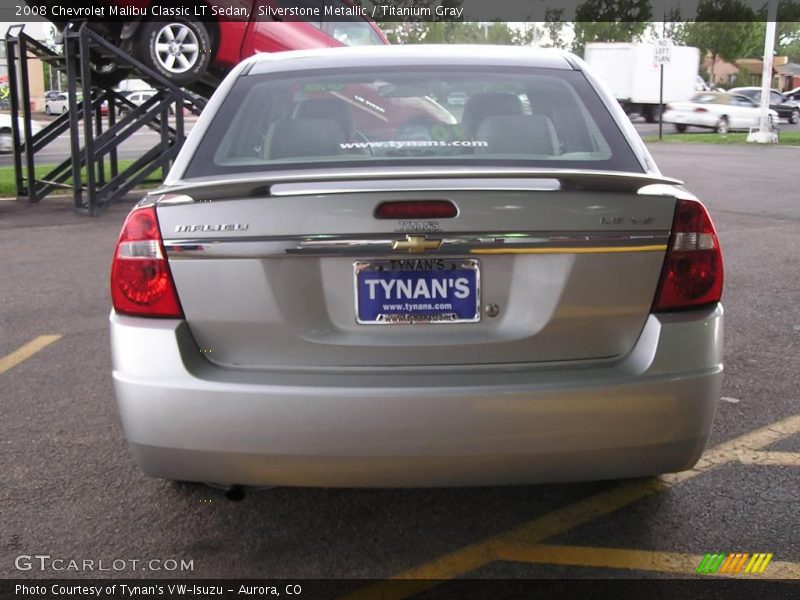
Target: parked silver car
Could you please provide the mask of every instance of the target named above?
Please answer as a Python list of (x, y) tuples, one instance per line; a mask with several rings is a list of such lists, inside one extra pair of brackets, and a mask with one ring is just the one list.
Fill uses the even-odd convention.
[[(152, 192), (130, 212), (119, 239), (111, 273), (113, 377), (126, 437), (138, 465), (152, 477), (244, 485), (334, 486), (440, 486), (624, 478), (684, 470), (695, 464), (709, 435), (722, 381), (723, 265), (717, 236), (705, 207), (677, 181), (662, 176), (626, 116), (581, 60), (566, 53), (525, 48), (391, 46), (261, 54), (242, 63), (225, 79), (197, 122), (161, 190)], [(441, 109), (455, 92), (467, 97), (459, 120)]]

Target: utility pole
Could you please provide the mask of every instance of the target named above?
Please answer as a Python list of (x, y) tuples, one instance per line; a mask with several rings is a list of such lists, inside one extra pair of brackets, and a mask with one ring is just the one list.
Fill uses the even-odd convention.
[(768, 7), (764, 53), (762, 72), (759, 130), (748, 135), (747, 141), (759, 143), (777, 143), (779, 137), (772, 130), (769, 118), (769, 103), (771, 91), (773, 60), (777, 15), (777, 8), (778, 0), (770, 0)]
[[(660, 65), (660, 76), (659, 99), (659, 141), (663, 141), (663, 116), (664, 108), (663, 99), (664, 77), (664, 64), (663, 61)], [(666, 28), (665, 13), (662, 17), (662, 38), (666, 40)]]

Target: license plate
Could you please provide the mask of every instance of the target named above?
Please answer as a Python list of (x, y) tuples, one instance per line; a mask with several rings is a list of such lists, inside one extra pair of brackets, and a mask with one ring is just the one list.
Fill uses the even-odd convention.
[(480, 321), (480, 262), (475, 259), (399, 259), (386, 261), (358, 261), (354, 263), (356, 316), (358, 324), (375, 325), (437, 323), (474, 323)]

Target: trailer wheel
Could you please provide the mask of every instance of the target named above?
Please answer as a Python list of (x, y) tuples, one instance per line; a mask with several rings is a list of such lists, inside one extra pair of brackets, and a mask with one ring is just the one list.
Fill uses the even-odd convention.
[(675, 124), (675, 128), (678, 133), (684, 133), (687, 129), (689, 127), (685, 124)]
[(199, 21), (179, 17), (171, 22), (163, 22), (151, 21), (143, 23), (135, 44), (135, 53), (139, 59), (178, 86), (187, 86), (198, 80), (207, 70), (211, 62), (212, 48), (211, 36), (205, 24)]
[(116, 86), (130, 75), (130, 70), (122, 67), (113, 62), (103, 62), (96, 64), (92, 63), (92, 82), (108, 88)]

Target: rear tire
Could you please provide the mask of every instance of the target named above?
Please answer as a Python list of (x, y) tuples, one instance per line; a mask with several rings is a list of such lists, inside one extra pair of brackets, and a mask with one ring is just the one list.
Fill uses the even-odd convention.
[(688, 128), (688, 126), (684, 124), (675, 124), (675, 128), (678, 133), (685, 133)]
[(195, 82), (207, 71), (211, 61), (212, 44), (209, 32), (205, 24), (199, 21), (178, 17), (172, 22), (161, 22), (151, 21), (143, 23), (135, 44), (134, 53), (143, 62), (161, 75), (180, 87), (187, 86)]
[(718, 122), (715, 129), (717, 133), (722, 134), (727, 134), (730, 130), (729, 121), (727, 117), (723, 115)]
[(0, 153), (5, 154), (13, 152), (13, 136), (11, 130), (7, 129), (2, 129), (0, 132)]
[(789, 120), (791, 124), (796, 124), (800, 123), (800, 109), (794, 109), (792, 113)]
[(653, 105), (651, 106), (647, 106), (644, 111), (644, 116), (647, 123), (655, 123), (659, 121), (661, 114), (661, 105)]
[(52, 112), (49, 105), (46, 104), (45, 107), (45, 114), (49, 116), (53, 113)]

